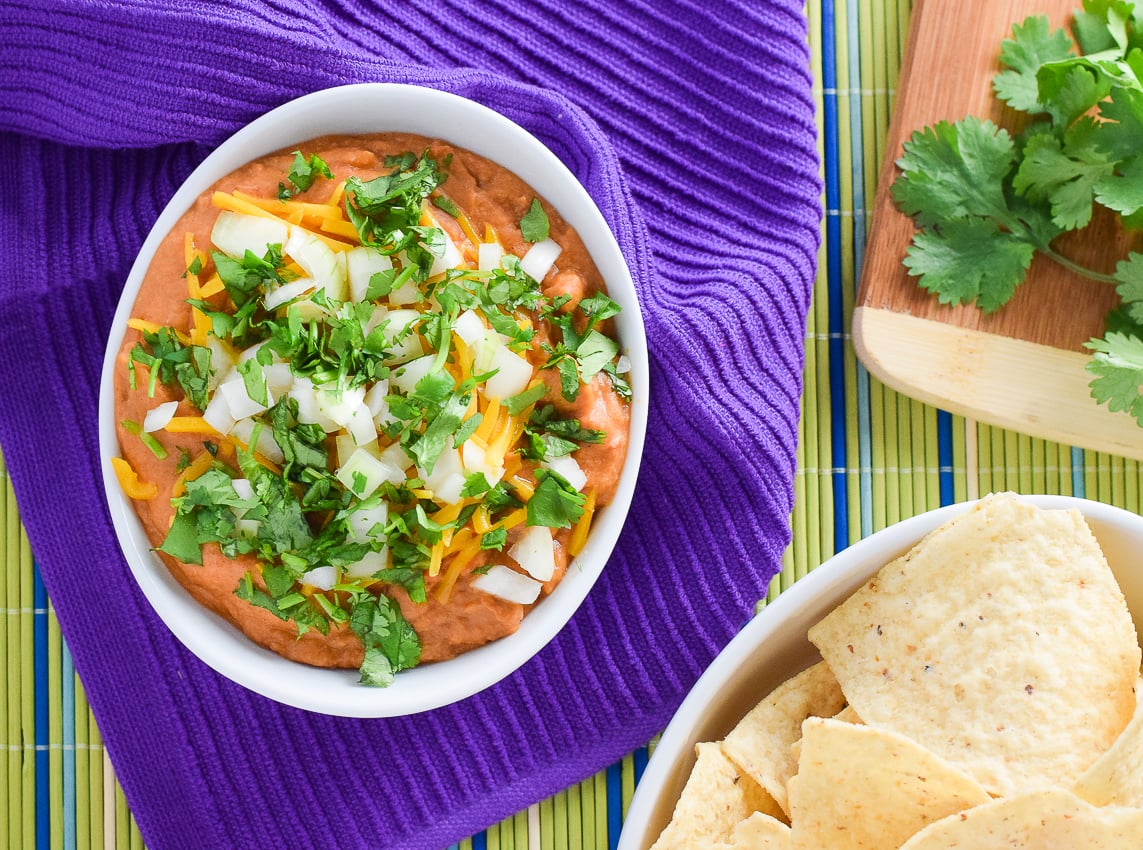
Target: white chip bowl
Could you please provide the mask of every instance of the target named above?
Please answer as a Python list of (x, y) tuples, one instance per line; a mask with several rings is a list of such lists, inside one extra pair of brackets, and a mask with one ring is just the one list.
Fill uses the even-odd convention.
[[(572, 172), (534, 136), (499, 113), (460, 96), (418, 86), (391, 84), (358, 84), (322, 90), (284, 104), (245, 126), (211, 153), (179, 188), (153, 226), (130, 272), (113, 321), (103, 367), (99, 419), (99, 435), (105, 494), (122, 550), (138, 584), (156, 612), (183, 644), (213, 669), (259, 694), (292, 706), (331, 715), (373, 717), (406, 715), (450, 704), (481, 691), (512, 673), (546, 645), (572, 616), (597, 580), (617, 541), (631, 501), (643, 447), (648, 411), (648, 365), (644, 327), (630, 271), (602, 214)], [(633, 396), (629, 450), (614, 502), (597, 512), (587, 543), (553, 593), (534, 607), (514, 634), (447, 661), (425, 665), (399, 673), (394, 684), (384, 690), (360, 685), (357, 671), (317, 668), (290, 661), (253, 643), (240, 632), (193, 600), (154, 553), (128, 498), (121, 491), (109, 460), (120, 454), (114, 424), (112, 374), (129, 315), (148, 266), (161, 241), (198, 196), (219, 179), (256, 158), (327, 134), (406, 132), (445, 140), (495, 161), (521, 177), (578, 231), (621, 311), (615, 320), (621, 351), (630, 359)]]
[[(635, 793), (618, 842), (618, 850), (647, 850), (666, 826), (695, 761), (694, 748), (697, 742), (722, 740), (741, 718), (776, 686), (820, 659), (816, 649), (807, 639), (807, 630), (852, 594), (882, 566), (908, 550), (928, 533), (966, 510), (974, 503), (962, 503), (927, 512), (889, 527), (845, 549), (800, 580), (755, 616), (723, 649), (691, 689), (660, 738)], [(1143, 634), (1143, 566), (1139, 554), (1143, 549), (1143, 516), (1090, 500), (1061, 496), (1025, 496), (1026, 501), (1046, 509), (1078, 509), (1092, 528), (1124, 593), (1139, 633)]]

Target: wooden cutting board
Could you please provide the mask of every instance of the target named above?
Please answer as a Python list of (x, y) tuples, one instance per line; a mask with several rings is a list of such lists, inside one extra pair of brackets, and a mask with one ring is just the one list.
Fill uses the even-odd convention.
[[(1088, 280), (1038, 256), (1027, 279), (1006, 307), (988, 317), (974, 307), (946, 307), (916, 285), (901, 263), (914, 230), (912, 220), (897, 210), (889, 193), (904, 140), (916, 130), (942, 120), (956, 120), (973, 113), (1012, 129), (1019, 117), (992, 96), (991, 79), (1001, 68), (997, 59), (1001, 40), (1011, 36), (1012, 25), (1032, 14), (1047, 14), (1054, 27), (1067, 26), (1081, 0), (916, 0), (888, 141), (887, 156), (881, 171), (853, 321), (854, 347), (872, 375), (894, 389), (965, 417), (1064, 443), (1143, 460), (1143, 431), (1129, 415), (1110, 412), (1090, 398), (1084, 341), (1102, 334), (1104, 317), (1116, 301), (1112, 286)], [(1110, 272), (1129, 247), (1140, 250), (1137, 240), (1126, 235), (1109, 216), (1059, 243), (1062, 251), (1088, 267)]]

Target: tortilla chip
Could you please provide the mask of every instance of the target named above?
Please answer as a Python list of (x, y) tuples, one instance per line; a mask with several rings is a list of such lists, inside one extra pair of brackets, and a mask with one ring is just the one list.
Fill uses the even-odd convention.
[(1136, 685), (1136, 709), (1132, 720), (1108, 750), (1081, 776), (1074, 789), (1077, 795), (1093, 805), (1102, 806), (1112, 804), (1122, 806), (1143, 807), (1143, 678)]
[(800, 738), (802, 723), (808, 716), (831, 716), (843, 708), (845, 699), (833, 674), (824, 663), (818, 663), (782, 683), (743, 718), (722, 743), (723, 750), (746, 774), (754, 778), (774, 799), (787, 815), (786, 782), (796, 769), (796, 757), (790, 753), (790, 746)]
[(802, 751), (797, 774), (790, 780), (789, 795), (793, 847), (838, 850), (882, 850), (897, 847), (922, 828), (955, 812), (990, 801), (989, 795), (976, 781), (908, 738), (891, 731), (824, 718), (808, 718), (803, 727)]
[(789, 850), (792, 846), (790, 842), (790, 827), (779, 820), (762, 812), (756, 812), (748, 818), (736, 825), (727, 841), (710, 846), (710, 850)]
[(671, 821), (653, 845), (651, 850), (686, 850), (699, 845), (716, 844), (730, 838), (733, 828), (757, 811), (776, 809), (776, 805), (765, 790), (749, 777), (742, 775), (736, 765), (727, 758), (718, 743), (703, 743), (696, 744), (696, 763), (676, 805)]
[(972, 510), (927, 536), (907, 554), (888, 565), (854, 595), (808, 631), (838, 680), (849, 702), (867, 724), (903, 733), (965, 770), (991, 793), (1002, 795), (1037, 787), (1069, 787), (1114, 741), (1130, 720), (1135, 706), (1134, 684), (1139, 672), (1140, 650), (1126, 602), (1090, 529), (1077, 511), (1041, 510), (1007, 493), (982, 500)]
[(1046, 790), (995, 800), (985, 805), (952, 815), (925, 828), (901, 846), (900, 850), (945, 850), (952, 847), (971, 848), (975, 850), (1061, 850), (1137, 850), (1143, 843), (1143, 809), (1119, 807), (1096, 808), (1065, 791)]

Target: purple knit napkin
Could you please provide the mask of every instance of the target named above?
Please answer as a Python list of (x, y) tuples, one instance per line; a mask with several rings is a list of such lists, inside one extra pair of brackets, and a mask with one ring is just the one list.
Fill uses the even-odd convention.
[[(802, 1), (644, 0), (446, 0), (367, 7), (348, 2), (181, 2), (168, 8), (140, 0), (7, 0), (0, 23), (0, 250), (0, 440), (32, 546), (121, 783), (148, 845), (154, 848), (440, 848), (601, 769), (660, 730), (702, 669), (745, 621), (776, 571), (789, 538), (805, 318), (814, 274), (820, 215), (813, 109)], [(411, 82), (446, 89), (480, 101), (534, 131), (577, 173), (606, 216), (630, 265), (648, 326), (653, 392), (645, 456), (630, 518), (604, 575), (568, 627), (530, 663), (489, 691), (453, 706), (403, 719), (357, 720), (318, 716), (257, 697), (207, 669), (169, 634), (138, 591), (118, 550), (100, 490), (96, 429), (99, 370), (112, 313), (134, 255), (168, 197), (210, 149), (247, 121), (292, 97), (326, 86), (363, 81)]]

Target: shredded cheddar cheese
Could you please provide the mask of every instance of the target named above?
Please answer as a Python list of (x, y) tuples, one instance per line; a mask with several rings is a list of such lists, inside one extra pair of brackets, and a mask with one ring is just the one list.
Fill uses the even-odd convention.
[(172, 497), (178, 497), (185, 493), (187, 481), (192, 481), (202, 476), (210, 467), (214, 461), (214, 457), (204, 449), (178, 477), (175, 481), (172, 488)]
[(205, 419), (201, 416), (174, 416), (167, 424), (164, 430), (173, 433), (189, 433), (218, 434), (215, 428), (207, 423)]
[(594, 488), (587, 493), (583, 509), (583, 513), (573, 529), (568, 542), (568, 551), (574, 557), (579, 555), (585, 545), (590, 529), (595, 508), (596, 492)]
[(122, 491), (130, 498), (137, 500), (149, 500), (155, 498), (158, 492), (157, 484), (140, 480), (137, 472), (125, 458), (115, 457), (110, 460)]

